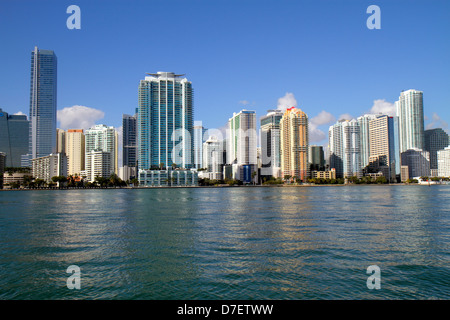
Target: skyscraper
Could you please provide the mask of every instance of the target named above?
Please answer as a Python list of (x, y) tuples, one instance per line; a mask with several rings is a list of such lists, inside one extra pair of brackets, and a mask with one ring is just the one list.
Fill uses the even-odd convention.
[(59, 129), (58, 127), (56, 135), (57, 140), (56, 145), (56, 152), (59, 153), (66, 153), (66, 133), (63, 129)]
[(268, 114), (260, 119), (261, 129), (261, 175), (266, 176), (281, 177), (281, 165), (280, 142), (280, 123), (283, 113), (281, 110), (268, 110)]
[(203, 163), (203, 144), (206, 140), (205, 136), (206, 128), (204, 128), (201, 121), (195, 121), (194, 124), (193, 128), (194, 136), (194, 167), (197, 169), (204, 168), (205, 166)]
[(310, 166), (310, 170), (313, 171), (313, 170), (318, 171), (323, 171), (325, 168), (325, 164), (323, 146), (310, 145), (309, 148), (308, 157), (308, 161)]
[(207, 170), (209, 179), (218, 179), (218, 180), (222, 179), (223, 163), (223, 142), (218, 140), (217, 136), (210, 136), (207, 141), (203, 143), (203, 166)]
[(166, 168), (175, 164), (179, 167), (186, 168), (193, 168), (193, 92), (192, 83), (180, 75), (169, 72), (158, 72), (154, 74), (150, 74), (140, 81), (139, 88), (138, 131), (138, 169), (153, 169), (162, 166)]
[(400, 152), (403, 152), (409, 149), (424, 149), (424, 126), (423, 103), (423, 92), (412, 89), (401, 92), (399, 99), (395, 104), (396, 105), (397, 115), (399, 119)]
[(435, 129), (425, 130), (424, 135), (425, 133), (425, 144), (424, 149), (430, 153), (430, 170), (434, 170), (438, 169), (437, 152), (444, 149), (449, 146), (449, 135), (441, 128), (437, 128)]
[(376, 118), (376, 115), (372, 114), (367, 114), (357, 118), (357, 120), (360, 126), (360, 139), (361, 161), (361, 165), (363, 169), (369, 165), (370, 149), (370, 148), (369, 125), (370, 121)]
[(442, 150), (437, 151), (438, 172), (438, 176), (441, 177), (450, 177), (450, 146)]
[(137, 163), (137, 114), (133, 115), (124, 114), (122, 118), (122, 158), (123, 166), (132, 167), (136, 167)]
[(30, 109), (29, 116), (30, 124), (28, 166), (31, 164), (30, 160), (36, 158), (46, 156), (56, 151), (56, 121), (57, 99), (57, 58), (53, 51), (47, 50), (39, 50), (36, 46), (31, 55), (31, 70), (30, 93)]
[[(430, 177), (430, 168), (429, 153), (428, 151), (424, 151), (420, 149), (414, 148), (401, 153), (401, 163), (403, 167), (408, 168), (408, 176), (410, 179), (419, 177), (423, 176)], [(406, 180), (402, 176), (402, 181)]]
[(65, 133), (66, 139), (66, 151), (68, 166), (68, 175), (80, 175), (85, 169), (85, 136), (82, 129), (70, 129)]
[(280, 121), (280, 141), (281, 167), (282, 177), (288, 176), (295, 177), (305, 182), (309, 175), (308, 155), (309, 149), (308, 124), (308, 116), (301, 110), (294, 107), (287, 109)]
[(9, 114), (0, 108), (0, 152), (4, 153), (6, 157), (5, 167), (21, 167), (21, 156), (27, 154), (29, 149), (29, 122), (26, 115), (7, 115)]
[[(118, 174), (118, 136), (116, 131), (114, 127), (101, 124), (93, 127), (85, 131), (85, 144), (86, 162), (86, 166), (87, 166), (88, 159), (87, 158), (91, 151), (100, 151), (110, 153), (110, 165), (108, 166), (111, 170), (111, 174), (114, 173)], [(98, 170), (96, 169), (92, 169), (93, 171)], [(103, 164), (105, 160), (102, 161)], [(104, 156), (103, 159), (106, 159)], [(88, 168), (86, 167), (86, 171)]]

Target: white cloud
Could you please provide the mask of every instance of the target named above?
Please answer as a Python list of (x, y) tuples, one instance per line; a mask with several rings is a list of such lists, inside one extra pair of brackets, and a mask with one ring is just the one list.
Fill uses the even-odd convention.
[(326, 125), (335, 122), (335, 117), (330, 113), (324, 110), (322, 110), (318, 115), (310, 119), (309, 124), (309, 138), (310, 142), (319, 142), (327, 138), (327, 134), (317, 127), (321, 125)]
[[(442, 120), (438, 114), (434, 112), (432, 115), (432, 119), (431, 122), (427, 124), (425, 129), (427, 130), (437, 128), (441, 128), (445, 130), (446, 131), (448, 131), (448, 124), (446, 121)], [(429, 118), (425, 119), (428, 120), (428, 119)]]
[(381, 114), (385, 115), (394, 116), (396, 115), (396, 108), (394, 103), (389, 102), (384, 99), (376, 99), (378, 100), (374, 100), (374, 103), (369, 113), (372, 114)]
[(338, 119), (339, 120), (352, 120), (353, 118), (353, 116), (347, 113), (343, 113), (345, 114), (341, 114)]
[(246, 100), (240, 100), (239, 103), (240, 104), (244, 106), (248, 105), (249, 103), (250, 105), (250, 102)]
[(21, 111), (18, 112), (14, 113), (14, 115), (24, 115), (26, 114)]
[(285, 96), (282, 97), (278, 99), (277, 108), (279, 110), (286, 110), (287, 108), (296, 107), (298, 106), (297, 101), (293, 93), (286, 92)]
[(104, 117), (105, 113), (100, 110), (84, 106), (74, 105), (74, 106), (65, 108), (61, 110), (57, 110), (57, 119), (60, 125), (58, 126), (62, 129), (88, 129), (92, 127), (96, 122)]

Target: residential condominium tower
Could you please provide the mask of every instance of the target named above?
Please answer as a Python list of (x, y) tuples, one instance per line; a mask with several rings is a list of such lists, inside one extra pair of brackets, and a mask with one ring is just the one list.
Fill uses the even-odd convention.
[[(99, 151), (111, 153), (109, 159), (111, 163), (108, 167), (109, 167), (112, 173), (118, 174), (118, 135), (114, 127), (101, 124), (93, 127), (85, 131), (85, 152), (86, 162), (88, 154), (92, 151)], [(104, 159), (103, 157), (102, 163), (104, 163)]]
[(376, 118), (376, 115), (372, 114), (367, 114), (357, 118), (357, 120), (360, 126), (360, 141), (361, 161), (361, 165), (363, 169), (367, 167), (369, 165), (370, 149), (370, 148), (369, 125), (370, 121)]
[(272, 176), (277, 178), (281, 177), (281, 165), (280, 142), (280, 123), (283, 113), (281, 110), (268, 110), (268, 114), (260, 118), (261, 130), (261, 176)]
[(206, 168), (206, 166), (203, 162), (203, 144), (206, 140), (205, 133), (208, 129), (204, 128), (201, 121), (195, 121), (194, 124), (193, 128), (194, 136), (194, 149), (193, 147), (194, 155), (194, 165), (195, 169)]
[(160, 167), (169, 168), (174, 164), (180, 168), (193, 168), (193, 92), (192, 83), (180, 75), (170, 72), (158, 72), (154, 74), (149, 74), (139, 83), (138, 132), (138, 169), (154, 169)]
[(137, 113), (132, 116), (125, 113), (122, 117), (122, 160), (123, 166), (132, 167), (136, 167), (137, 163)]
[(80, 175), (85, 169), (85, 149), (86, 151), (85, 142), (85, 136), (82, 129), (68, 129), (65, 135), (66, 137), (66, 151), (68, 166), (68, 175)]
[(301, 110), (294, 107), (286, 109), (280, 121), (280, 142), (281, 164), (281, 169), (282, 177), (290, 176), (290, 177), (299, 179), (304, 182), (306, 181), (309, 176), (308, 154), (309, 150), (308, 123), (308, 116)]
[(397, 114), (399, 120), (400, 153), (410, 149), (424, 149), (424, 126), (423, 103), (423, 92), (412, 89), (401, 92), (399, 100), (395, 102)]
[(28, 157), (23, 164), (30, 167), (31, 159), (46, 156), (56, 151), (56, 121), (57, 99), (57, 58), (53, 51), (47, 50), (39, 50), (36, 46), (34, 50), (31, 54), (31, 70), (30, 93), (30, 107), (29, 118), (30, 122), (29, 141), (29, 153)]

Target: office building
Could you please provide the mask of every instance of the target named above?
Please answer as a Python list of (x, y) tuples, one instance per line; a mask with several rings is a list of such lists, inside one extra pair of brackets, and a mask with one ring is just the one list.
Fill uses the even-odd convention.
[(137, 113), (132, 116), (125, 113), (122, 117), (122, 165), (129, 167), (137, 167)]
[[(401, 153), (401, 162), (402, 166), (408, 166), (408, 179), (418, 178), (422, 176), (430, 177), (430, 159), (428, 151), (424, 151), (420, 149), (410, 149), (406, 151)], [(405, 181), (405, 177), (401, 177), (401, 181)]]
[(107, 152), (100, 150), (93, 150), (89, 151), (86, 151), (85, 158), (85, 166), (86, 170), (85, 171), (86, 179), (90, 182), (94, 182), (96, 177), (109, 178), (114, 172), (113, 160), (112, 159), (113, 157), (111, 152)]
[(111, 175), (113, 173), (118, 174), (118, 135), (114, 127), (101, 124), (99, 124), (85, 131), (85, 152), (86, 162), (85, 166), (87, 166), (87, 155), (92, 151), (102, 151), (106, 153), (110, 153), (110, 158), (111, 164), (107, 167), (112, 169)]
[(10, 115), (0, 108), (0, 152), (4, 153), (6, 157), (5, 167), (21, 167), (21, 162), (22, 156), (28, 154), (29, 148), (29, 122), (26, 115)]
[(85, 170), (85, 154), (86, 150), (85, 141), (85, 137), (83, 129), (69, 129), (65, 134), (66, 138), (65, 140), (67, 160), (68, 162), (68, 175), (76, 176), (74, 175), (80, 176), (81, 172)]
[(425, 130), (424, 134), (425, 138), (425, 150), (430, 153), (430, 170), (438, 169), (437, 151), (444, 149), (450, 145), (449, 140), (449, 135), (441, 128), (437, 128), (435, 129)]
[(240, 180), (245, 183), (249, 183), (253, 181), (252, 174), (257, 171), (257, 149), (256, 120), (256, 111), (242, 110), (238, 113), (234, 113), (232, 118), (230, 118), (228, 122), (227, 153), (227, 163), (232, 165), (233, 179)]
[(138, 131), (138, 165), (139, 169), (171, 168), (173, 164), (180, 168), (193, 168), (193, 92), (192, 83), (180, 75), (169, 72), (158, 72), (154, 74), (150, 74), (140, 81), (139, 88)]
[(291, 176), (289, 177), (299, 179), (303, 182), (305, 182), (309, 176), (308, 154), (309, 150), (308, 123), (308, 116), (301, 110), (294, 107), (286, 109), (280, 121), (280, 142), (281, 164), (281, 169), (282, 177)]
[(29, 138), (29, 149), (28, 156), (23, 158), (22, 166), (30, 166), (31, 159), (41, 158), (50, 154), (56, 151), (56, 124), (57, 94), (57, 58), (53, 51), (47, 50), (39, 50), (36, 46), (34, 50), (31, 54), (31, 70), (30, 93), (30, 106), (29, 119), (30, 123)]
[(280, 178), (281, 176), (280, 130), (280, 123), (283, 113), (281, 110), (268, 110), (268, 113), (260, 119), (261, 131), (261, 176), (266, 177), (271, 177)]
[(309, 148), (308, 157), (308, 161), (310, 166), (310, 170), (313, 171), (323, 171), (325, 168), (325, 163), (323, 146), (310, 145)]
[(400, 152), (403, 152), (409, 149), (424, 149), (424, 125), (423, 102), (423, 92), (412, 89), (406, 91), (402, 91), (400, 95), (399, 100), (395, 102), (397, 114), (399, 121)]
[(440, 177), (450, 177), (450, 146), (442, 150), (437, 151), (438, 175)]
[(395, 182), (397, 174), (400, 175), (400, 158), (398, 134), (398, 126), (397, 117), (390, 117), (386, 115), (381, 115), (370, 121), (369, 126), (369, 135), (370, 139), (369, 148), (370, 152), (369, 155), (369, 173), (373, 173), (382, 172), (384, 177), (389, 181)]
[(48, 183), (52, 181), (52, 177), (59, 176), (67, 176), (67, 156), (63, 153), (50, 154), (50, 155), (38, 158), (32, 159), (32, 176), (36, 179), (41, 179)]
[(207, 129), (203, 127), (202, 122), (200, 121), (195, 121), (194, 124), (193, 128), (194, 136), (194, 146), (193, 150), (194, 154), (194, 168), (198, 169), (203, 168), (205, 168), (205, 165), (203, 163), (203, 144), (206, 140), (207, 138), (205, 132), (206, 134)]
[(369, 125), (370, 121), (376, 119), (377, 116), (373, 114), (367, 114), (357, 118), (360, 128), (360, 143), (361, 159), (361, 163), (362, 169), (366, 168), (369, 164), (370, 150)]

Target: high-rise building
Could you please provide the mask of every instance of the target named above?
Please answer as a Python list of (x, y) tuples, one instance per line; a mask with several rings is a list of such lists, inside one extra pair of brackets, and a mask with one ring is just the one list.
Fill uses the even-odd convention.
[(6, 158), (6, 154), (2, 152), (0, 152), (0, 189), (4, 188), (3, 187), (3, 176), (5, 169)]
[(210, 136), (207, 141), (203, 143), (203, 166), (206, 170), (208, 174), (209, 179), (221, 180), (223, 176), (222, 174), (223, 170), (223, 142), (218, 140), (217, 136)]
[(438, 172), (438, 176), (441, 177), (450, 177), (450, 146), (442, 150), (437, 151)]
[(423, 103), (423, 92), (412, 89), (401, 92), (399, 100), (395, 102), (397, 114), (399, 120), (400, 153), (410, 149), (424, 149), (424, 126)]
[(309, 147), (308, 160), (310, 166), (310, 170), (313, 171), (323, 171), (325, 168), (325, 164), (323, 146), (310, 145)]
[(203, 159), (203, 144), (206, 140), (205, 134), (207, 130), (208, 129), (204, 128), (201, 121), (195, 121), (194, 124), (193, 128), (194, 136), (194, 167), (197, 169), (204, 168)]
[(122, 118), (122, 165), (129, 167), (137, 167), (137, 113), (132, 116), (125, 113)]
[[(410, 179), (419, 177), (423, 176), (430, 177), (430, 159), (428, 151), (424, 151), (420, 149), (414, 148), (416, 149), (409, 149), (406, 151), (401, 153), (401, 162), (402, 166), (408, 166), (408, 175)], [(402, 182), (404, 179), (402, 176)]]
[(161, 166), (170, 168), (174, 164), (180, 168), (193, 168), (193, 92), (192, 83), (180, 75), (169, 72), (158, 72), (154, 74), (150, 74), (140, 81), (139, 88), (138, 131), (138, 167), (145, 170), (157, 168)]
[(330, 169), (334, 168), (336, 171), (336, 177), (338, 178), (354, 176), (361, 177), (362, 175), (360, 145), (360, 127), (358, 122), (354, 119), (352, 120), (341, 120), (329, 128), (329, 143)]
[(85, 170), (85, 149), (86, 151), (85, 142), (85, 136), (82, 129), (70, 129), (65, 133), (66, 139), (66, 152), (68, 164), (68, 175), (76, 175), (80, 176), (81, 172)]
[(86, 151), (85, 162), (86, 173), (86, 177), (89, 182), (94, 182), (96, 177), (109, 178), (114, 171), (114, 167), (112, 165), (113, 161), (113, 157), (111, 152), (101, 151), (103, 150), (94, 150)]
[(51, 182), (52, 177), (59, 176), (67, 176), (67, 159), (65, 153), (57, 153), (33, 159), (32, 160), (32, 176), (36, 179), (44, 179), (47, 183)]
[(430, 153), (430, 169), (438, 169), (437, 151), (444, 149), (450, 145), (449, 140), (449, 135), (441, 128), (437, 128), (435, 129), (425, 130), (424, 134), (425, 136), (425, 150)]
[(101, 124), (93, 127), (85, 131), (85, 144), (86, 162), (85, 166), (87, 171), (87, 155), (92, 151), (101, 151), (105, 152), (110, 153), (110, 158), (111, 163), (109, 167), (111, 170), (110, 174), (114, 173), (118, 175), (118, 135), (114, 127)]
[(261, 129), (261, 175), (270, 177), (270, 176), (278, 178), (281, 177), (281, 165), (280, 142), (280, 123), (283, 113), (281, 110), (268, 110), (268, 113), (260, 119)]
[(56, 139), (56, 152), (59, 153), (66, 153), (66, 132), (62, 129), (57, 128)]
[(398, 135), (398, 126), (397, 117), (390, 117), (386, 115), (381, 115), (370, 121), (369, 126), (370, 143), (369, 164), (370, 172), (377, 172), (381, 171), (388, 181), (395, 182), (397, 174), (400, 174), (400, 157)]
[(253, 179), (252, 175), (257, 169), (257, 146), (256, 123), (256, 111), (242, 110), (238, 113), (234, 113), (232, 118), (230, 118), (228, 122), (227, 143), (227, 163), (232, 165), (233, 179), (241, 180), (245, 183), (250, 183)]
[(293, 107), (287, 109), (284, 113), (280, 121), (280, 141), (281, 167), (282, 177), (288, 176), (299, 179), (304, 183), (309, 176), (308, 154), (309, 150), (308, 123), (308, 116), (301, 110)]
[(57, 99), (57, 58), (53, 51), (47, 50), (39, 50), (36, 46), (31, 55), (31, 70), (30, 93), (30, 107), (29, 118), (30, 122), (29, 141), (29, 155), (23, 159), (23, 165), (30, 166), (30, 160), (48, 155), (56, 151), (56, 121)]
[(370, 121), (376, 118), (376, 115), (372, 114), (367, 114), (357, 118), (357, 120), (360, 126), (360, 139), (361, 161), (361, 165), (363, 169), (367, 167), (369, 165), (370, 149), (369, 126)]
[(26, 115), (7, 115), (9, 114), (0, 108), (0, 152), (4, 153), (6, 157), (5, 167), (21, 167), (21, 156), (28, 154), (29, 146), (29, 122)]

